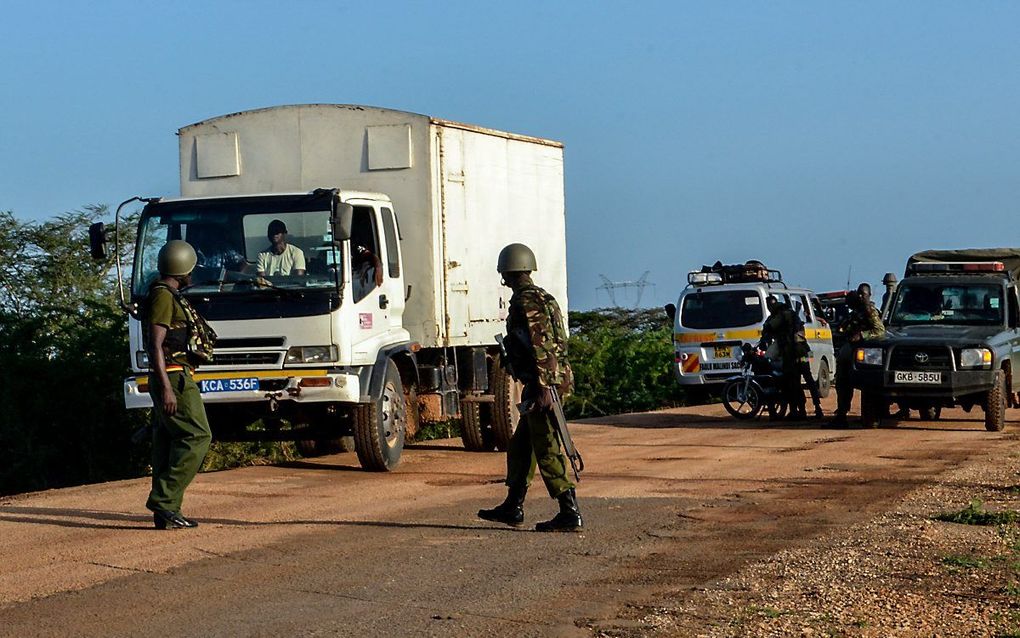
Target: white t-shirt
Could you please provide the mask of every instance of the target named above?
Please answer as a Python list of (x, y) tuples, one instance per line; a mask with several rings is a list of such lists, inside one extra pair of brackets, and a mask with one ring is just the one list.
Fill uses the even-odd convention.
[(271, 249), (259, 253), (257, 263), (257, 272), (268, 276), (279, 275), (290, 275), (295, 270), (306, 270), (305, 258), (302, 250), (293, 244), (287, 244), (282, 253), (277, 254)]

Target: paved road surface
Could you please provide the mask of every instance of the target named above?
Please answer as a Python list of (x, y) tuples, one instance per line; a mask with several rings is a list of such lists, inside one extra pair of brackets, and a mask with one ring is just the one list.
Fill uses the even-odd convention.
[[(475, 519), (476, 510), (502, 500), (503, 455), (464, 452), (454, 440), (411, 447), (397, 473), (362, 473), (353, 454), (200, 475), (189, 491), (185, 512), (203, 523), (197, 530), (156, 532), (142, 507), (148, 486), (142, 479), (0, 498), (0, 635), (202, 635), (326, 636), (337, 635), (585, 636), (596, 630), (641, 633), (632, 609), (671, 599), (784, 548), (807, 542), (833, 527), (888, 508), (896, 497), (960, 463), (990, 461), (1019, 449), (1015, 434), (985, 432), (980, 412), (947, 411), (940, 423), (904, 422), (895, 430), (828, 430), (813, 424), (736, 423), (718, 405), (612, 417), (573, 425), (588, 468), (578, 494), (588, 527), (583, 534), (543, 534), (506, 528)], [(556, 507), (537, 483), (526, 506), (529, 523), (552, 516)]]

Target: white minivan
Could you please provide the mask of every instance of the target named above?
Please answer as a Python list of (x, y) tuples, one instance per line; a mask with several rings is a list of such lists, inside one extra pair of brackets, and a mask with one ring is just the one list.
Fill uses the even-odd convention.
[(821, 396), (828, 396), (835, 364), (831, 329), (822, 315), (817, 297), (811, 290), (786, 286), (777, 270), (716, 268), (688, 273), (688, 284), (680, 295), (676, 305), (668, 304), (666, 310), (673, 320), (673, 337), (675, 357), (674, 373), (680, 385), (720, 389), (722, 383), (740, 369), (741, 346), (745, 343), (756, 344), (761, 338), (763, 325), (768, 315), (766, 297), (771, 294), (795, 310), (804, 324), (806, 337), (811, 348), (810, 361), (811, 373), (818, 383)]

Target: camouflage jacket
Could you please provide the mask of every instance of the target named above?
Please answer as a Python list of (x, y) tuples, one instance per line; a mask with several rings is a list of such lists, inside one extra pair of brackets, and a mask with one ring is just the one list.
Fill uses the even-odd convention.
[(839, 327), (839, 331), (846, 337), (849, 342), (855, 342), (863, 338), (868, 339), (883, 337), (885, 333), (885, 328), (880, 315), (873, 303), (868, 302), (863, 312), (854, 311)]
[(805, 335), (804, 325), (797, 314), (787, 304), (782, 304), (780, 310), (770, 315), (763, 325), (762, 334), (762, 341), (766, 343), (774, 340), (784, 360), (788, 358), (797, 359), (807, 356), (811, 351)]
[(543, 289), (532, 284), (519, 289), (511, 298), (506, 325), (507, 333), (507, 351), (514, 373), (520, 381), (526, 384), (537, 383), (544, 386), (557, 386), (564, 397), (572, 388), (572, 374), (567, 358), (567, 335), (561, 311), (555, 298)]

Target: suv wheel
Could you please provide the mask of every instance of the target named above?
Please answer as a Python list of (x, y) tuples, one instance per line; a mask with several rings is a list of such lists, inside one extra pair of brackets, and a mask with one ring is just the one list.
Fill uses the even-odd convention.
[(1006, 392), (1005, 383), (1005, 374), (1003, 370), (998, 370), (995, 374), (994, 383), (992, 389), (988, 391), (985, 403), (985, 426), (987, 431), (1002, 431), (1005, 426)]

